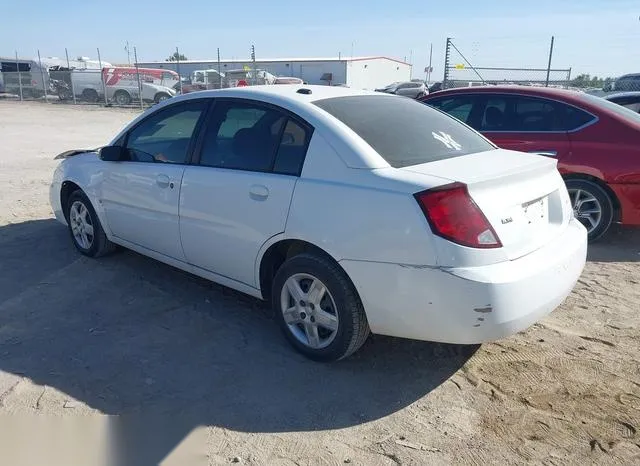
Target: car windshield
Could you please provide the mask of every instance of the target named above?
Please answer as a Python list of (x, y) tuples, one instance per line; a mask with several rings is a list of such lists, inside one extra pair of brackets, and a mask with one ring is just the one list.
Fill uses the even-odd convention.
[(314, 104), (344, 123), (366, 142), (393, 167), (400, 168), (480, 152), (496, 149), (488, 140), (456, 119), (426, 105), (404, 97), (381, 95), (364, 95), (330, 98), (317, 101)]
[(599, 107), (613, 112), (622, 117), (626, 120), (630, 121), (636, 124), (640, 124), (640, 113), (637, 113), (632, 110), (623, 106), (600, 97), (585, 93), (581, 93), (581, 98), (586, 101)]

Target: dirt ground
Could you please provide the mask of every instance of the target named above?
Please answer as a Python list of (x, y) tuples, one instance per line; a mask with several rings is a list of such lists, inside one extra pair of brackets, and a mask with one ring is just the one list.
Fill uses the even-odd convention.
[(40, 415), (48, 419), (69, 418), (93, 419), (105, 415), (120, 415), (134, 423), (120, 431), (132, 451), (147, 451), (146, 459), (131, 464), (157, 464), (186, 438), (194, 437), (198, 458), (206, 464), (330, 465), (337, 464), (389, 465), (404, 464), (640, 464), (640, 231), (617, 229), (602, 242), (590, 247), (589, 262), (574, 292), (559, 309), (527, 331), (496, 343), (470, 347), (374, 337), (354, 357), (336, 364), (314, 364), (293, 352), (279, 333), (269, 312), (260, 302), (127, 251), (99, 260), (84, 259), (74, 250), (66, 229), (53, 220), (47, 196), (56, 153), (73, 148), (92, 147), (105, 142), (137, 113), (132, 111), (0, 101), (0, 415)]

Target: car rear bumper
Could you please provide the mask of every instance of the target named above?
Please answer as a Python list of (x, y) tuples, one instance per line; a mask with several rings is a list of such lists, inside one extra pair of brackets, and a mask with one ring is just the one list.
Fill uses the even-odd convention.
[(558, 307), (571, 292), (585, 265), (587, 248), (587, 236), (585, 228), (573, 219), (564, 232), (550, 244), (519, 259), (486, 266), (463, 268), (438, 268), (344, 260), (340, 263), (353, 281), (362, 300), (373, 333), (422, 340), (464, 344), (472, 344), (499, 339), (523, 330)]
[(611, 187), (620, 203), (621, 211), (621, 223), (624, 225), (640, 225), (640, 184), (610, 184), (609, 186)]

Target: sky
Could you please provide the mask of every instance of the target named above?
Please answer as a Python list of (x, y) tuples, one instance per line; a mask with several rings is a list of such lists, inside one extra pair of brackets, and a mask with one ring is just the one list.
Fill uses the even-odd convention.
[[(239, 2), (206, 0), (138, 2), (127, 0), (112, 0), (108, 2), (31, 0), (28, 9), (20, 2), (9, 2), (0, 9), (0, 56), (36, 57), (38, 49), (42, 56), (64, 57), (67, 47), (70, 57), (85, 56), (96, 59), (98, 47), (103, 59), (114, 64), (127, 62), (126, 43), (136, 47), (139, 61), (165, 60), (177, 48), (190, 59), (215, 59), (218, 46), (223, 59), (243, 59), (249, 57), (251, 45), (255, 45), (257, 58), (355, 56), (384, 55), (412, 62), (414, 77), (421, 77), (429, 59), (430, 43), (433, 47), (434, 77), (442, 77), (446, 37), (452, 37), (457, 48), (473, 66), (546, 68), (551, 36), (555, 36), (552, 68), (572, 68), (572, 76), (582, 73), (603, 76), (613, 76), (640, 71), (640, 0), (461, 0), (446, 2), (371, 0), (331, 2), (306, 2), (302, 0), (244, 0)], [(452, 55), (453, 63), (464, 63), (455, 50)]]

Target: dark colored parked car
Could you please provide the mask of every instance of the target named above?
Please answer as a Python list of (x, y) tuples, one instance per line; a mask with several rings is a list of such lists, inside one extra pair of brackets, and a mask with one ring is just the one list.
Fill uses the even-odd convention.
[(630, 109), (631, 110), (640, 113), (640, 91), (638, 92), (624, 92), (611, 94), (604, 97), (607, 100)]
[(634, 73), (630, 74), (624, 75), (618, 78), (612, 83), (609, 85), (604, 87), (603, 90), (608, 91), (624, 92), (627, 91), (640, 91), (640, 73)]
[(537, 87), (513, 86), (484, 87), (452, 89), (425, 96), (422, 101), (455, 117), (482, 133), (500, 147), (525, 152), (536, 153), (557, 158), (559, 170), (565, 179), (575, 214), (588, 230), (590, 239), (594, 240), (604, 235), (614, 221), (627, 225), (640, 225), (640, 114), (596, 96), (574, 91)]

